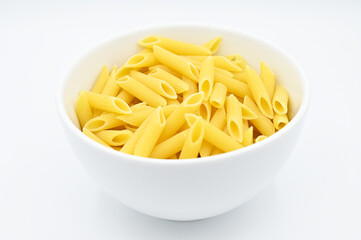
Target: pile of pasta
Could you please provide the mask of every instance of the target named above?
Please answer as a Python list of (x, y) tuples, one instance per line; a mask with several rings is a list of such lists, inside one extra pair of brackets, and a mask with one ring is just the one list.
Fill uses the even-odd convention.
[(149, 36), (137, 43), (144, 49), (132, 56), (119, 68), (115, 65), (109, 72), (107, 64), (103, 67), (91, 91), (80, 91), (76, 104), (76, 111), (83, 133), (100, 144), (118, 151), (138, 156), (162, 159), (184, 159), (211, 156), (239, 149), (261, 141), (282, 128), (289, 122), (287, 114), (288, 108), (288, 94), (286, 88), (275, 84), (275, 75), (265, 63), (261, 62), (259, 75), (245, 60), (241, 55), (218, 56), (214, 55), (220, 47), (221, 37), (217, 37), (202, 45), (198, 45), (158, 36)]

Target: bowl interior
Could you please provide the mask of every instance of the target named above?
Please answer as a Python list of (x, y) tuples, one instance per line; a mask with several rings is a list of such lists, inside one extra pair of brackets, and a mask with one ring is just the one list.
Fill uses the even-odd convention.
[(221, 27), (215, 27), (191, 25), (186, 25), (181, 25), (155, 27), (139, 30), (124, 34), (116, 38), (102, 44), (96, 47), (78, 61), (73, 67), (65, 78), (60, 90), (60, 97), (66, 112), (73, 124), (79, 128), (79, 124), (75, 112), (75, 103), (79, 90), (90, 90), (92, 87), (103, 65), (107, 63), (110, 69), (115, 63), (119, 67), (132, 55), (138, 52), (141, 49), (136, 42), (149, 35), (159, 35), (189, 42), (196, 44), (202, 44), (217, 36), (222, 36), (222, 43), (218, 55), (241, 54), (249, 64), (259, 73), (260, 61), (263, 60), (271, 69), (275, 74), (276, 78), (276, 82), (282, 85), (288, 90), (290, 98), (289, 111), (289, 117), (293, 118), (299, 109), (305, 96), (305, 84), (301, 70), (283, 51), (261, 39), (245, 33)]

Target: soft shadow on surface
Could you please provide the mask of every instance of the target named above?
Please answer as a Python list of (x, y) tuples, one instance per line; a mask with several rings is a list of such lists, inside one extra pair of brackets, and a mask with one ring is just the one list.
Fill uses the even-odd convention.
[(133, 239), (230, 239), (244, 237), (248, 239), (259, 239), (265, 237), (269, 239), (278, 238), (282, 226), (278, 226), (280, 221), (275, 221), (275, 217), (278, 219), (283, 216), (279, 201), (277, 199), (277, 188), (274, 183), (266, 188), (254, 198), (242, 206), (234, 210), (222, 215), (204, 220), (188, 222), (182, 222), (170, 221), (154, 218), (137, 212), (124, 206), (105, 193), (99, 191), (99, 197), (97, 213), (97, 221), (107, 229), (109, 237), (120, 238), (127, 236)]

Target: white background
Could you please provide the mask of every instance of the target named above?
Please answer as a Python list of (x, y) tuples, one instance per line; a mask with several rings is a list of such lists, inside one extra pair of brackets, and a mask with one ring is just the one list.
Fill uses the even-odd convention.
[[(361, 3), (356, 1), (301, 1), (294, 3), (287, 1), (205, 1), (185, 0), (174, 3), (170, 1), (98, 1), (63, 1), (59, 3), (32, 1), (0, 1), (0, 102), (1, 110), (0, 127), (0, 239), (196, 239), (293, 239), (361, 239), (361, 76)], [(55, 107), (55, 90), (58, 82), (66, 70), (76, 58), (98, 43), (133, 27), (176, 21), (186, 21), (221, 24), (251, 32), (267, 39), (285, 49), (299, 61), (308, 75), (312, 91), (312, 102), (305, 128), (293, 155), (275, 182), (246, 204), (232, 212), (207, 220), (191, 222), (174, 222), (157, 219), (140, 214), (123, 206), (101, 191), (82, 169), (65, 141)]]

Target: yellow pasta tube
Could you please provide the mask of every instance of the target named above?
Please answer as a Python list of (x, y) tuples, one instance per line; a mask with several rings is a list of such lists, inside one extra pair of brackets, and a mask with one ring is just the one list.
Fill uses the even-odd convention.
[(153, 116), (153, 114), (152, 114), (148, 116), (146, 120), (144, 120), (140, 127), (136, 129), (134, 133), (126, 143), (120, 151), (124, 153), (130, 154), (134, 154), (134, 150), (138, 141), (140, 138), (144, 133), (149, 126), (148, 123)]
[(115, 97), (103, 95), (101, 94), (90, 92), (85, 92), (90, 106), (94, 108), (109, 112), (111, 112), (123, 114), (129, 114), (132, 112), (131, 111), (127, 103), (120, 99)]
[(266, 136), (269, 136), (275, 133), (275, 129), (273, 124), (270, 119), (264, 116), (261, 112), (257, 106), (250, 98), (251, 97), (246, 96), (244, 99), (244, 105), (246, 105), (252, 112), (256, 114), (257, 118), (255, 119), (250, 119), (251, 123), (255, 126), (260, 133)]
[(239, 97), (244, 98), (246, 95), (251, 96), (251, 92), (249, 86), (246, 84), (242, 82), (237, 80), (215, 72), (214, 78), (215, 76), (215, 82), (217, 82), (221, 83), (226, 86), (227, 89), (229, 93), (234, 94), (234, 95)]
[(106, 143), (111, 146), (120, 146), (125, 144), (133, 134), (134, 133), (128, 130), (104, 130), (96, 133), (94, 134)]
[(199, 86), (199, 91), (203, 91), (204, 93), (204, 101), (208, 101), (209, 98), (212, 92), (214, 80), (214, 62), (212, 57), (207, 57), (203, 62), (200, 69)]
[(232, 54), (234, 55), (229, 55), (225, 57), (229, 59), (232, 61), (236, 64), (243, 69), (245, 69), (248, 64), (247, 63), (241, 55), (237, 54)]
[(126, 123), (122, 121), (117, 118), (121, 114), (113, 113), (107, 113), (94, 118), (89, 120), (85, 125), (84, 127), (93, 132), (109, 129), (121, 126), (125, 124)]
[(198, 110), (199, 117), (200, 115), (204, 120), (209, 122), (211, 117), (212, 108), (210, 104), (207, 102), (203, 102), (200, 106)]
[(213, 148), (213, 149), (210, 155), (211, 155), (211, 156), (220, 154), (224, 153), (224, 152), (217, 148)]
[(161, 107), (158, 107), (150, 116), (148, 126), (140, 137), (138, 141), (134, 150), (134, 155), (139, 156), (145, 157), (149, 157), (154, 147), (157, 142), (159, 137), (163, 130), (165, 126), (166, 120)]
[[(227, 58), (223, 56), (212, 56), (212, 57), (214, 61), (214, 66), (221, 69), (232, 72), (243, 72), (243, 69), (238, 66), (238, 65), (231, 61)], [(203, 61), (208, 57), (204, 56), (188, 56), (188, 58), (192, 58), (198, 61), (204, 62)]]
[(211, 51), (207, 48), (206, 47), (193, 44), (173, 39), (157, 36), (149, 36), (145, 38), (138, 42), (139, 45), (147, 48), (151, 48), (157, 46), (161, 47), (167, 50), (176, 54), (185, 55), (210, 55)]
[(107, 82), (106, 83), (101, 93), (101, 94), (111, 96), (117, 96), (120, 90), (120, 88), (117, 84), (116, 80), (115, 79), (115, 71), (112, 71)]
[[(194, 64), (197, 68), (198, 69), (202, 68), (201, 67), (202, 61), (207, 57), (203, 56), (184, 56), (184, 58), (188, 60)], [(233, 77), (233, 73), (231, 73), (231, 72), (221, 68), (219, 68), (215, 66), (214, 69), (215, 73), (218, 73), (220, 75), (224, 75), (231, 78)]]
[(147, 108), (139, 110), (140, 111), (133, 111), (133, 113), (128, 115), (123, 115), (116, 117), (119, 119), (131, 125), (139, 127), (143, 122), (154, 110), (154, 108), (148, 107)]
[(277, 114), (282, 115), (286, 114), (288, 111), (288, 93), (286, 89), (280, 85), (277, 85), (275, 89), (274, 95), (272, 103), (273, 107), (274, 110)]
[[(216, 111), (213, 115), (210, 121), (210, 123), (219, 129), (223, 129), (226, 125), (226, 114), (224, 108), (220, 108), (216, 110)], [(206, 141), (203, 141), (200, 151), (201, 158), (202, 157), (204, 157), (212, 155), (211, 153), (213, 148), (214, 148), (212, 144)]]
[(89, 120), (93, 117), (92, 110), (88, 102), (88, 100), (85, 93), (82, 91), (80, 91), (78, 98), (76, 102), (75, 108), (76, 112), (81, 128), (82, 129)]
[(209, 101), (209, 102), (213, 107), (218, 108), (222, 108), (224, 105), (227, 89), (224, 85), (218, 82), (217, 81), (214, 85)]
[(273, 123), (276, 129), (279, 130), (281, 129), (288, 124), (289, 121), (287, 116), (286, 114), (282, 115), (275, 114), (273, 119)]
[(83, 128), (83, 133), (90, 138), (95, 141), (107, 147), (111, 148), (108, 144), (103, 141), (97, 136), (89, 130), (87, 128)]
[(245, 83), (247, 83), (247, 76), (245, 71), (241, 71), (243, 72), (237, 72), (233, 73), (233, 78), (237, 80), (241, 81)]
[(180, 105), (180, 102), (176, 99), (167, 99), (167, 104), (170, 105)]
[(119, 94), (116, 96), (121, 99), (128, 104), (129, 104), (133, 101), (135, 97), (131, 94), (125, 91), (126, 90), (121, 90)]
[(188, 78), (184, 76), (182, 76), (182, 80), (187, 84), (188, 84), (189, 88), (187, 91), (183, 92), (183, 99), (185, 99), (191, 95), (197, 92), (198, 92), (198, 87), (195, 81), (193, 81)]
[(198, 119), (199, 119), (204, 122), (203, 123), (205, 127), (205, 130), (204, 139), (209, 142), (216, 147), (225, 152), (227, 152), (242, 148), (244, 146), (233, 139), (228, 135), (221, 130), (217, 128), (213, 125), (205, 121), (201, 118), (197, 116), (194, 114), (186, 113), (185, 116), (187, 121), (190, 126)]
[(218, 37), (214, 38), (208, 42), (202, 45), (205, 47), (210, 50), (212, 55), (216, 53), (218, 50), (220, 46), (222, 39), (219, 35)]
[(160, 95), (169, 99), (176, 99), (177, 97), (176, 91), (174, 89), (170, 84), (165, 81), (136, 71), (132, 71), (130, 75), (132, 77), (146, 86), (152, 90)]
[(174, 89), (176, 93), (182, 93), (189, 90), (189, 88), (188, 84), (175, 76), (164, 70), (160, 68), (156, 68), (152, 70), (151, 70), (148, 75), (152, 77), (160, 79), (165, 81), (171, 85)]
[(243, 119), (247, 120), (256, 119), (257, 117), (257, 116), (250, 108), (245, 105), (241, 103), (239, 104), (241, 104), (242, 114)]
[(200, 92), (194, 94), (190, 96), (185, 100), (182, 103), (168, 118), (167, 121), (165, 128), (159, 139), (159, 143), (169, 138), (175, 134), (181, 127), (186, 121), (184, 115), (187, 113), (194, 113), (199, 107), (203, 101), (204, 96), (204, 92)]
[(198, 82), (199, 74), (199, 72), (195, 65), (189, 61), (184, 58), (166, 50), (163, 48), (154, 45), (153, 50), (154, 48), (154, 53), (158, 61), (162, 63), (162, 64), (175, 70), (183, 75), (184, 75), (193, 80)]
[(227, 106), (227, 128), (230, 135), (233, 138), (240, 142), (242, 142), (243, 138), (243, 128), (242, 109), (240, 103), (237, 99), (232, 93), (227, 99), (226, 108)]
[(190, 128), (186, 137), (179, 159), (183, 159), (196, 158), (198, 155), (204, 136), (204, 132), (205, 130), (203, 121), (197, 119)]
[(262, 135), (258, 136), (255, 140), (255, 143), (257, 143), (267, 138), (267, 136)]
[(263, 82), (258, 75), (255, 70), (248, 66), (247, 66), (245, 70), (245, 71), (247, 75), (247, 79), (248, 85), (252, 93), (252, 95), (257, 105), (263, 114), (267, 117), (272, 119), (273, 117), (273, 111), (270, 98), (266, 88)]
[(273, 98), (275, 85), (275, 76), (274, 74), (266, 64), (262, 61), (261, 62), (260, 73), (260, 77), (262, 80), (266, 88), (271, 99)]
[(124, 66), (124, 65), (118, 69), (115, 75), (115, 78), (116, 80), (120, 78), (130, 74), (130, 72), (134, 69), (128, 66)]
[(183, 77), (182, 76), (181, 74), (174, 70), (161, 64), (157, 64), (159, 65), (155, 65), (148, 68), (149, 71), (151, 71), (155, 69), (159, 68), (179, 78)]
[(166, 119), (179, 107), (179, 105), (175, 105), (171, 104), (169, 105), (165, 105), (167, 106), (162, 107), (164, 115), (165, 115)]
[(242, 144), (245, 146), (249, 146), (249, 145), (253, 144), (253, 128), (252, 126), (249, 128), (244, 132)]
[(188, 134), (189, 129), (187, 129), (177, 134), (166, 140), (155, 146), (150, 156), (152, 158), (166, 159), (169, 158), (177, 153), (181, 151), (185, 141), (185, 139)]
[(97, 93), (101, 93), (102, 90), (108, 80), (109, 76), (108, 70), (108, 66), (106, 65), (104, 65), (91, 91)]
[(126, 77), (119, 78), (117, 82), (119, 86), (137, 98), (142, 101), (147, 102), (148, 105), (153, 107), (164, 106), (167, 104), (166, 100), (161, 96), (143, 84), (133, 78), (129, 76), (124, 76)]
[(156, 58), (153, 52), (141, 52), (135, 55), (134, 55), (128, 59), (124, 66), (124, 67), (129, 68), (142, 67), (146, 67), (153, 66), (159, 63)]
[(221, 56), (213, 56), (215, 66), (219, 68), (224, 69), (228, 71), (235, 72), (241, 72), (244, 70), (238, 66), (225, 57)]

